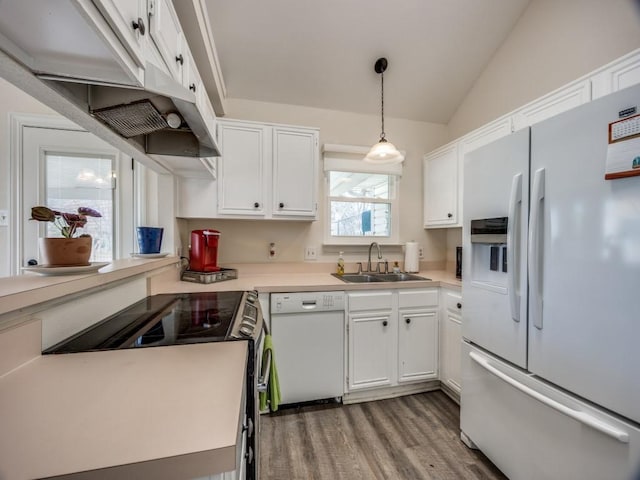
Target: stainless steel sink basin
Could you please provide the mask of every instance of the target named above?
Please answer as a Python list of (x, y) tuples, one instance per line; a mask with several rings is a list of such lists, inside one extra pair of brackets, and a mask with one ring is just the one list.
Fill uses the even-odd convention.
[(383, 281), (387, 282), (417, 281), (426, 281), (430, 280), (430, 279), (416, 275), (407, 273), (390, 273), (388, 274), (376, 274), (375, 276)]
[(370, 274), (345, 274), (341, 275), (333, 274), (332, 275), (341, 280), (348, 283), (359, 283), (380, 282), (384, 280), (377, 278), (377, 276)]
[(397, 273), (399, 274), (391, 273), (387, 274), (371, 273), (372, 274), (366, 273), (357, 274), (345, 274), (343, 275), (331, 274), (335, 277), (347, 283), (359, 283), (382, 282), (393, 282), (416, 281), (428, 281), (430, 279), (416, 275), (405, 273)]

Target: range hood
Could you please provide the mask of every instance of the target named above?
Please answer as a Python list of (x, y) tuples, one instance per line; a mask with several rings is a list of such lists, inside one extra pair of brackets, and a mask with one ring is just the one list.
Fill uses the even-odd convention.
[(195, 94), (183, 86), (154, 65), (148, 63), (145, 67), (145, 84), (143, 88), (137, 87), (89, 83), (48, 75), (37, 75), (76, 103), (87, 109), (89, 114), (100, 121), (119, 135), (137, 144), (148, 154), (155, 155), (189, 157), (208, 157), (221, 156), (213, 135), (214, 125), (209, 128), (201, 111), (197, 106)]

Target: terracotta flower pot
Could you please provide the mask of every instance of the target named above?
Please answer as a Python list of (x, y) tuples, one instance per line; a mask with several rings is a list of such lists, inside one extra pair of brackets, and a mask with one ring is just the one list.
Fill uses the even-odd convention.
[(39, 247), (43, 265), (52, 266), (85, 266), (90, 265), (89, 259), (91, 254), (92, 246), (92, 238), (88, 236), (73, 238), (39, 238)]

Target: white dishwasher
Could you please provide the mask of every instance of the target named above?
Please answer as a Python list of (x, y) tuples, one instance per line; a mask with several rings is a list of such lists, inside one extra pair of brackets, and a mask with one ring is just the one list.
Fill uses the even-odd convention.
[(344, 390), (344, 329), (345, 297), (344, 292), (303, 292), (271, 294), (271, 329), (281, 393), (281, 404), (287, 404), (342, 397)]

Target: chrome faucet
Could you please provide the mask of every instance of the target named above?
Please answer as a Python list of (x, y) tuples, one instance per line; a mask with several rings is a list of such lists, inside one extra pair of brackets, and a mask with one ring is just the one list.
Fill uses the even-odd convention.
[[(371, 252), (374, 245), (376, 246), (378, 255), (378, 260), (379, 260), (383, 259), (381, 249), (378, 243), (376, 242), (372, 242), (369, 247), (368, 254), (367, 272), (371, 272), (372, 271), (371, 258)], [(379, 266), (377, 263), (377, 267), (379, 268)]]

